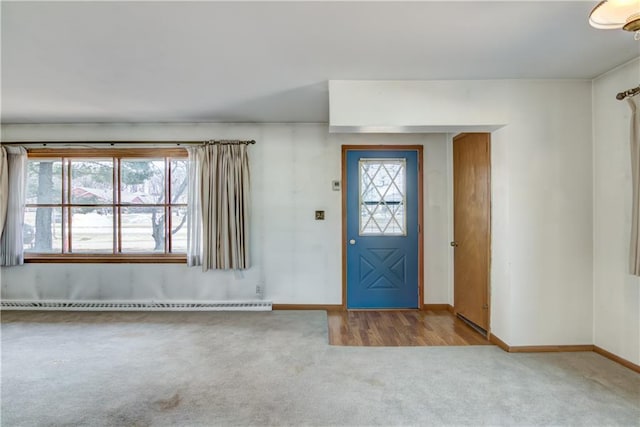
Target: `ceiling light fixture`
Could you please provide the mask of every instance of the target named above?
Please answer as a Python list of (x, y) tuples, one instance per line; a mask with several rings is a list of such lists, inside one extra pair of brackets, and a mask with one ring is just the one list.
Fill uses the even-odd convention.
[(597, 4), (590, 13), (589, 20), (590, 25), (599, 29), (621, 29), (636, 33), (634, 38), (638, 39), (640, 36), (640, 0), (604, 0)]

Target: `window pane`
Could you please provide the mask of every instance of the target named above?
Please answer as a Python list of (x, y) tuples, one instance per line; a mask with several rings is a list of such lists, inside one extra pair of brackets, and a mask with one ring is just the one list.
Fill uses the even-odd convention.
[(171, 204), (187, 204), (188, 184), (188, 161), (185, 159), (173, 159), (171, 162)]
[(164, 252), (165, 228), (164, 208), (138, 207), (126, 207), (121, 209), (121, 219), (122, 253)]
[(61, 203), (61, 190), (62, 164), (61, 159), (29, 161), (27, 171), (27, 188), (26, 203), (31, 204), (57, 204)]
[(187, 223), (186, 219), (187, 209), (186, 207), (171, 207), (172, 217), (172, 232), (171, 236), (172, 246), (172, 253), (187, 253)]
[(163, 159), (137, 159), (133, 160), (121, 159), (121, 203), (126, 204), (159, 204), (164, 203), (165, 183), (165, 163)]
[(97, 160), (71, 160), (71, 203), (78, 204), (110, 204), (113, 200), (113, 161), (110, 159), (101, 159)]
[(87, 207), (85, 208), (72, 208), (71, 238), (72, 250), (73, 253), (89, 252), (94, 253), (113, 253), (113, 209), (110, 207), (105, 207), (93, 208)]
[(27, 204), (24, 231), (24, 250), (29, 253), (89, 254), (110, 255), (119, 249), (125, 254), (162, 254), (169, 251), (168, 242), (172, 241), (170, 249), (172, 253), (185, 253), (187, 244), (187, 226), (186, 222), (188, 181), (188, 159), (180, 157), (172, 158), (170, 152), (159, 149), (149, 152), (149, 158), (128, 157), (126, 152), (106, 151), (101, 158), (84, 157), (80, 150), (71, 150), (62, 157), (41, 158), (37, 157), (28, 160), (27, 181)]
[(25, 213), (23, 231), (23, 240), (25, 252), (47, 253), (62, 253), (62, 223), (61, 208), (41, 207), (39, 208), (26, 208)]
[(360, 181), (360, 235), (406, 235), (405, 210), (405, 175), (406, 171), (405, 159), (361, 159), (359, 163)]

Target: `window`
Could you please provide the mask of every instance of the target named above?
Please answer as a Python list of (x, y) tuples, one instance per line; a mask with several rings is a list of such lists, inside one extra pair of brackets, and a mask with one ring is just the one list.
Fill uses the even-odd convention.
[(405, 182), (406, 166), (406, 159), (360, 159), (359, 164), (360, 219), (359, 234), (371, 236), (391, 236), (406, 235), (406, 220), (405, 216), (406, 196)]
[(25, 259), (31, 261), (77, 261), (134, 262), (138, 261), (181, 262), (186, 261), (188, 165), (186, 149), (107, 149), (29, 150), (24, 228), (23, 232)]

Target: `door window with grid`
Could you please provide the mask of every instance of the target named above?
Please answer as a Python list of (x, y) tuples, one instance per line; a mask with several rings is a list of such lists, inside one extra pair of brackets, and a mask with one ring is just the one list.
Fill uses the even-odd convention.
[(378, 159), (364, 158), (359, 160), (359, 185), (360, 207), (359, 235), (393, 236), (406, 235), (406, 220), (405, 216), (406, 204), (406, 163), (405, 159)]

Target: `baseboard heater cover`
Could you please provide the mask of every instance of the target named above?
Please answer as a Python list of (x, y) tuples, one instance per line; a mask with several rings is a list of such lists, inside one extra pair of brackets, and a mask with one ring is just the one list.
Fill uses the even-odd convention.
[(0, 304), (1, 310), (72, 311), (272, 311), (272, 301), (224, 301), (218, 302), (214, 301), (204, 302), (138, 301), (80, 301), (58, 300), (2, 300)]

